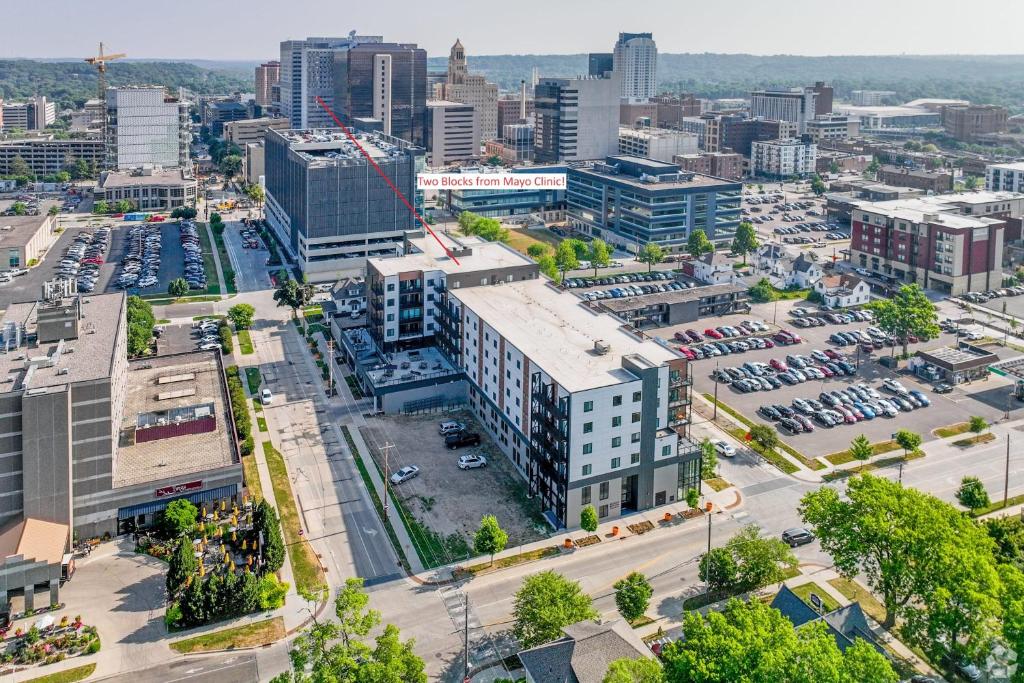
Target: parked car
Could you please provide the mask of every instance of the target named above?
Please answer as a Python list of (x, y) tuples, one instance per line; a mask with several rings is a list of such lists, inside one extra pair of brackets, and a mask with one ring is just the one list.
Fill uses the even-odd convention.
[(400, 469), (391, 475), (390, 480), (393, 485), (397, 485), (405, 482), (417, 476), (420, 471), (417, 465), (409, 465)]
[(484, 467), (487, 465), (487, 460), (482, 456), (471, 454), (460, 456), (458, 463), (458, 467), (461, 469), (470, 469)]
[(260, 400), (261, 404), (266, 405), (271, 404), (273, 400), (273, 396), (272, 391), (268, 388), (263, 388), (260, 393)]
[(481, 439), (478, 433), (462, 431), (457, 433), (446, 436), (445, 443), (446, 447), (452, 451), (464, 446), (476, 446), (481, 443)]
[(813, 542), (815, 538), (812, 532), (804, 528), (791, 528), (782, 532), (782, 540), (793, 548)]
[(722, 440), (713, 441), (714, 448), (719, 455), (726, 457), (733, 457), (736, 455), (736, 451), (735, 447)]
[(455, 434), (466, 429), (466, 425), (460, 422), (448, 420), (440, 423), (439, 428), (439, 434), (443, 436), (447, 436), (451, 434)]
[(952, 392), (953, 388), (952, 386), (946, 383), (940, 383), (934, 387), (933, 391), (938, 394), (944, 394)]
[(930, 401), (924, 393), (918, 390), (909, 390), (909, 396), (916, 400), (924, 407), (930, 406)]
[(899, 382), (890, 378), (883, 379), (882, 385), (884, 389), (893, 393), (903, 396), (908, 395), (908, 389)]

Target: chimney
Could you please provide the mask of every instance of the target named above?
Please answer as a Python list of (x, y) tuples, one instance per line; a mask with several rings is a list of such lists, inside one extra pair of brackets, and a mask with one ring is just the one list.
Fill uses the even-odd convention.
[(519, 118), (521, 122), (524, 122), (526, 118), (527, 107), (526, 102), (527, 97), (526, 92), (526, 84), (525, 80), (521, 80), (520, 99)]

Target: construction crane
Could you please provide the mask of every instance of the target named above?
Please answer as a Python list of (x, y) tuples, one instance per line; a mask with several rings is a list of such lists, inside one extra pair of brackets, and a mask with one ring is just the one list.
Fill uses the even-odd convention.
[(125, 53), (109, 54), (104, 54), (104, 44), (100, 41), (98, 55), (83, 59), (86, 63), (97, 66), (98, 75), (98, 97), (101, 102), (105, 101), (106, 79), (106, 73), (107, 63), (116, 60), (128, 57)]

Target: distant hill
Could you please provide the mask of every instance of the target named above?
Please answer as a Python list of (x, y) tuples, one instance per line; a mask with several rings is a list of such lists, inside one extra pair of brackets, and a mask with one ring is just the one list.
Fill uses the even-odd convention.
[[(699, 96), (712, 98), (745, 96), (755, 88), (809, 85), (818, 80), (828, 81), (841, 97), (856, 89), (896, 90), (903, 100), (925, 97), (963, 98), (982, 103), (1000, 103), (1019, 111), (1024, 110), (1024, 55), (988, 56), (837, 56), (814, 57), (783, 55), (705, 54), (658, 54), (659, 86), (667, 90), (695, 92)], [(470, 71), (485, 75), (503, 89), (511, 91), (517, 89), (521, 79), (530, 80), (533, 68), (537, 67), (541, 76), (573, 76), (587, 71), (587, 55), (517, 55), (469, 56)], [(445, 69), (447, 57), (435, 57), (428, 60), (428, 67), (433, 70)]]

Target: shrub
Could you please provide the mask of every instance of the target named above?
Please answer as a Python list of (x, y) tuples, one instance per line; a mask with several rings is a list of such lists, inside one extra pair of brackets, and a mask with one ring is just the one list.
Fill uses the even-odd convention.
[(164, 619), (165, 625), (169, 630), (175, 627), (181, 622), (182, 618), (181, 610), (177, 602), (170, 602), (166, 610)]
[(231, 354), (233, 351), (233, 338), (231, 330), (228, 325), (224, 324), (219, 329), (219, 334), (222, 350), (224, 354)]
[(254, 441), (252, 433), (243, 440), (243, 441), (240, 447), (240, 451), (241, 455), (245, 456), (253, 454), (254, 449)]

